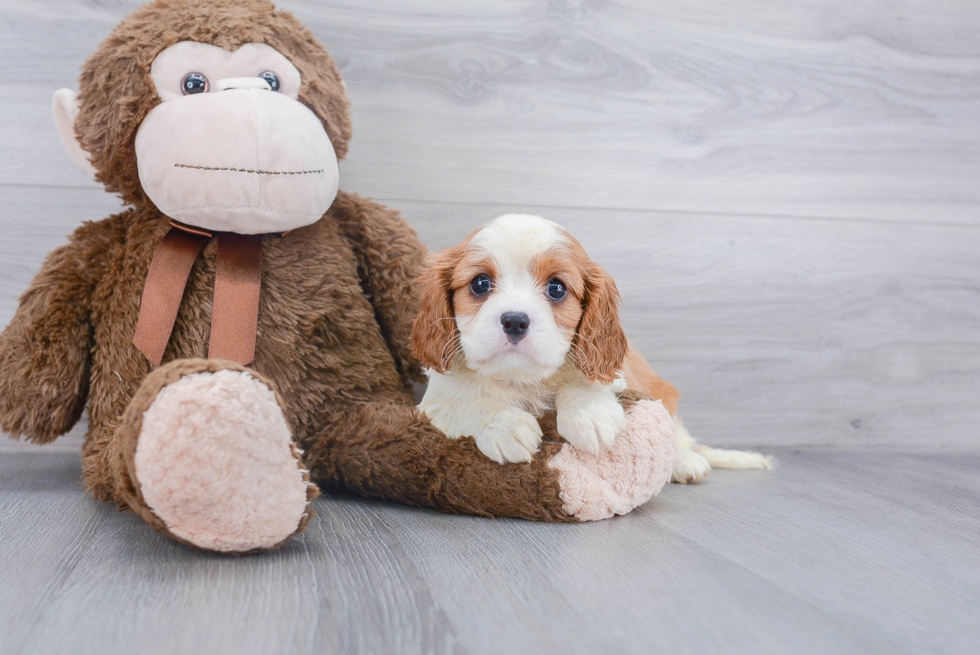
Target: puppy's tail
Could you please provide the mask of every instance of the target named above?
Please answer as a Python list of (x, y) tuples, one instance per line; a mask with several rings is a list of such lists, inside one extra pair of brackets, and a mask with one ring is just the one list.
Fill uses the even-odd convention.
[(687, 430), (679, 416), (675, 420), (675, 431), (678, 439), (679, 451), (672, 475), (672, 482), (683, 484), (699, 483), (713, 468), (744, 469), (764, 469), (771, 470), (775, 464), (772, 457), (753, 452), (719, 449), (698, 445)]
[(774, 457), (770, 455), (763, 455), (757, 452), (721, 449), (698, 445), (694, 450), (706, 459), (713, 469), (758, 469), (771, 470), (775, 468), (776, 463)]
[(775, 468), (776, 463), (773, 457), (750, 451), (720, 449), (698, 444), (685, 427), (679, 415), (675, 420), (675, 426), (679, 445), (681, 450), (692, 450), (702, 456), (712, 468), (721, 469), (758, 469), (771, 470)]

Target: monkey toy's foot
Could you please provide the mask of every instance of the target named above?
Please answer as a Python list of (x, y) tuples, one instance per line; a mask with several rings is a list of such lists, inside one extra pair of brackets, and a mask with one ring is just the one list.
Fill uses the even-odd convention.
[(242, 366), (219, 360), (177, 360), (148, 375), (125, 413), (120, 431), (120, 454), (116, 464), (119, 492), (129, 506), (156, 529), (180, 541), (206, 550), (234, 553), (273, 549), (304, 529), (314, 512), (308, 504), (318, 493), (303, 466), (271, 384)]
[(627, 428), (617, 437), (613, 446), (597, 456), (566, 444), (550, 459), (549, 466), (559, 470), (560, 497), (565, 511), (581, 521), (597, 520), (628, 513), (658, 493), (670, 479), (678, 451), (673, 421), (661, 401), (645, 399), (634, 402), (631, 396), (627, 403)]

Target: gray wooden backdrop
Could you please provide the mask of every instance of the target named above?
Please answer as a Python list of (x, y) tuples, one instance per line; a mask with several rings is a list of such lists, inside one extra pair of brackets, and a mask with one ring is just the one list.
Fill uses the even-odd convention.
[[(481, 222), (508, 211), (534, 212), (566, 224), (617, 278), (625, 299), (623, 318), (635, 343), (684, 394), (682, 413), (695, 434), (716, 444), (958, 448), (976, 445), (980, 375), (980, 38), (980, 6), (973, 0), (802, 0), (723, 2), (718, 0), (504, 1), (293, 0), (282, 4), (311, 28), (342, 65), (353, 105), (354, 141), (341, 170), (342, 186), (400, 209), (433, 249), (451, 245)], [(5, 324), (43, 256), (83, 220), (100, 219), (119, 205), (67, 162), (51, 124), (50, 99), (55, 88), (76, 85), (78, 67), (126, 11), (139, 4), (132, 1), (5, 0), (0, 8), (0, 324)], [(77, 435), (59, 448), (78, 448)]]

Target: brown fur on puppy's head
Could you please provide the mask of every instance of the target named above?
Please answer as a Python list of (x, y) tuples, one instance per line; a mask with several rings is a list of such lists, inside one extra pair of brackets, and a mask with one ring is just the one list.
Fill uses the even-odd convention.
[(339, 73), (333, 60), (307, 29), (289, 13), (277, 11), (272, 3), (265, 0), (158, 0), (135, 10), (122, 21), (83, 66), (80, 79), (79, 113), (75, 123), (76, 135), (107, 190), (120, 193), (127, 204), (146, 205), (149, 201), (140, 185), (135, 152), (136, 132), (149, 112), (161, 102), (151, 76), (151, 65), (160, 52), (180, 41), (191, 41), (210, 44), (232, 51), (247, 43), (265, 43), (280, 52), (299, 70), (302, 82), (298, 99), (319, 117), (340, 160), (346, 154), (351, 134), (348, 100)]

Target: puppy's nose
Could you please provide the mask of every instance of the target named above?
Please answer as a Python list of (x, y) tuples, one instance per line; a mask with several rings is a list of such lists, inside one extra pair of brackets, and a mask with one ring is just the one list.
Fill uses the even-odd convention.
[(530, 324), (530, 320), (527, 314), (522, 312), (507, 312), (502, 315), (500, 319), (504, 331), (513, 341), (517, 341), (524, 337), (528, 330)]

